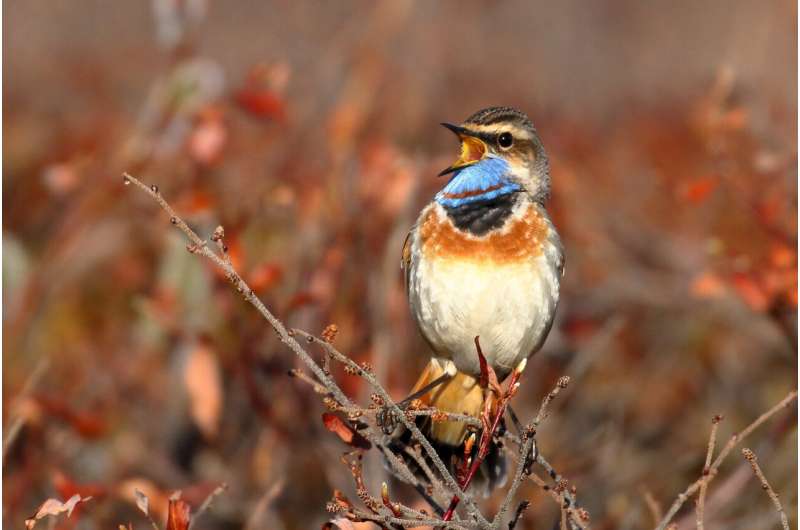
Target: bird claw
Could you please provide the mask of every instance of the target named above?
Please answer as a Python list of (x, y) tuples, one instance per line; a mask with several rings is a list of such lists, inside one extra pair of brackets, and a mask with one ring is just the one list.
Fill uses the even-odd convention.
[(391, 435), (397, 428), (401, 421), (399, 415), (396, 410), (387, 406), (383, 406), (378, 412), (376, 416), (376, 422), (386, 436)]

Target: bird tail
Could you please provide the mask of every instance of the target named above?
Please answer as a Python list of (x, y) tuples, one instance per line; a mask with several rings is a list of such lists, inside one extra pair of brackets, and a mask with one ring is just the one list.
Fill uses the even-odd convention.
[[(452, 378), (436, 387), (420, 398), (423, 405), (434, 407), (440, 411), (465, 415), (480, 418), (484, 402), (484, 391), (473, 376), (457, 371)], [(469, 431), (467, 423), (453, 420), (435, 421), (429, 416), (420, 416), (417, 421), (419, 429), (430, 441), (451, 472), (455, 472), (464, 459), (464, 443)], [(477, 488), (483, 487), (486, 494), (504, 483), (506, 476), (506, 464), (502, 449), (493, 443), (488, 455), (472, 482)], [(441, 361), (433, 359), (427, 366), (412, 390), (412, 394), (445, 373), (445, 367)], [(476, 442), (474, 451), (478, 450)]]

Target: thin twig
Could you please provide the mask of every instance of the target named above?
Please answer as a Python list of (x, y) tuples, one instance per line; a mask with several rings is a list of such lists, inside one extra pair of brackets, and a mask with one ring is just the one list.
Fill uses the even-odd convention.
[[(712, 426), (708, 442), (706, 458), (703, 470), (703, 477), (708, 476), (709, 468), (716, 444), (716, 437), (719, 424), (723, 418), (721, 415), (715, 415), (712, 419)], [(704, 480), (701, 484), (696, 507), (696, 521), (698, 530), (704, 530), (704, 522), (705, 500), (709, 480)]]
[[(521, 451), (512, 483), (502, 502), (501, 506), (492, 523), (492, 527), (496, 529), (500, 527), (501, 523), (515, 496), (518, 489), (526, 475), (530, 474), (530, 467), (528, 461), (529, 455), (533, 452), (535, 443), (535, 437), (530, 434), (526, 439)], [(520, 515), (515, 515), (516, 519)], [(509, 526), (513, 529), (513, 524)]]
[(549, 415), (548, 408), (551, 402), (557, 397), (559, 393), (569, 385), (570, 381), (570, 376), (561, 376), (558, 380), (555, 388), (546, 396), (541, 405), (536, 417), (533, 422), (533, 429), (537, 428)]
[(512, 518), (509, 522), (508, 526), (508, 530), (514, 530), (521, 517), (530, 505), (530, 501), (525, 500), (519, 503)]
[(655, 530), (665, 530), (667, 526), (687, 500), (696, 493), (704, 482), (710, 482), (717, 473), (720, 466), (733, 448), (750, 434), (757, 428), (796, 399), (797, 395), (797, 391), (792, 391), (777, 404), (761, 415), (741, 432), (733, 434), (711, 465), (707, 474), (694, 482), (679, 494), (664, 517), (657, 526)]
[(789, 526), (787, 517), (777, 494), (770, 485), (766, 478), (757, 461), (757, 457), (751, 449), (747, 448), (743, 448), (742, 453), (744, 457), (750, 464), (756, 477), (760, 480), (762, 489), (767, 492), (768, 495), (775, 507), (780, 517), (783, 530), (789, 530)]
[(261, 519), (272, 503), (283, 490), (284, 482), (284, 478), (279, 478), (266, 490), (257, 503), (253, 511), (248, 518), (244, 530), (255, 530), (260, 527)]
[[(22, 399), (26, 398), (35, 388), (47, 370), (50, 364), (48, 356), (44, 356), (38, 362), (20, 392), (14, 399), (16, 403)], [(15, 413), (14, 418), (6, 429), (6, 435), (3, 441), (2, 456), (4, 460), (8, 452), (15, 442), (26, 420), (25, 416)]]
[(531, 473), (528, 478), (549, 495), (560, 506), (569, 505), (566, 509), (569, 516), (569, 523), (574, 528), (578, 528), (582, 530), (586, 530), (589, 528), (588, 521), (588, 514), (583, 508), (575, 508), (570, 502), (567, 490), (559, 493), (543, 479), (535, 473)]
[(216, 497), (223, 493), (228, 487), (227, 483), (222, 483), (217, 487), (208, 495), (195, 514), (191, 517), (191, 521), (189, 525), (188, 530), (193, 530), (195, 524), (199, 517), (203, 515), (211, 506)]
[(499, 527), (522, 481), (526, 475), (530, 474), (530, 466), (533, 462), (528, 463), (528, 455), (535, 451), (535, 441), (536, 429), (547, 416), (547, 409), (549, 405), (562, 389), (566, 388), (569, 383), (569, 377), (564, 376), (559, 379), (555, 388), (545, 397), (535, 418), (530, 425), (525, 428), (522, 434), (524, 442), (520, 451), (520, 455), (514, 478), (510, 487), (492, 524), (494, 529)]
[(420, 431), (414, 422), (410, 421), (403, 410), (392, 400), (388, 393), (377, 380), (373, 374), (339, 351), (330, 344), (323, 340), (302, 330), (292, 329), (293, 333), (319, 345), (337, 361), (348, 367), (368, 382), (405, 427), (410, 431), (413, 438), (418, 441), (442, 478), (445, 485), (458, 497), (465, 502), (468, 513), (480, 522), (482, 526), (489, 526), (488, 522), (480, 512), (472, 496), (465, 492), (461, 491), (458, 484), (426, 437)]
[(653, 520), (653, 524), (656, 526), (663, 516), (663, 510), (659, 502), (655, 498), (653, 494), (650, 490), (645, 488), (643, 492), (644, 500), (651, 514)]

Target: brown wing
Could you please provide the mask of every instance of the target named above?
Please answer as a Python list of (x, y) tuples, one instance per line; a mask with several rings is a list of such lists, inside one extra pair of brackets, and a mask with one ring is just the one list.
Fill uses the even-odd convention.
[(409, 277), (411, 266), (411, 237), (413, 232), (413, 228), (408, 233), (404, 241), (403, 246), (401, 260), (401, 268), (404, 273), (404, 284), (407, 293), (409, 286)]

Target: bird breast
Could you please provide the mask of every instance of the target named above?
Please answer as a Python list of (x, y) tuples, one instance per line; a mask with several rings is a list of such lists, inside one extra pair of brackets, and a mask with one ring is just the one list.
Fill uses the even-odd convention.
[(437, 356), (452, 360), (460, 371), (474, 375), (479, 375), (479, 365), (473, 338), (479, 336), (484, 355), (501, 377), (508, 373), (521, 361), (539, 348), (549, 330), (558, 300), (560, 274), (563, 257), (557, 234), (540, 206), (530, 202), (517, 208), (502, 227), (479, 237), (457, 229), (439, 204), (432, 204), (423, 211), (411, 242), (411, 259), (408, 280), (409, 299), (414, 317), (423, 335)]

